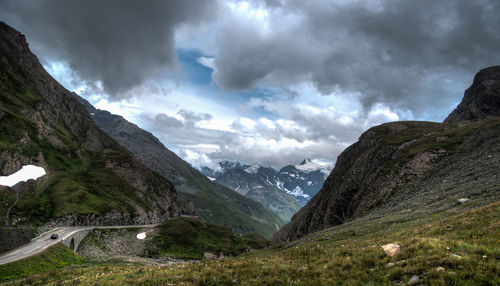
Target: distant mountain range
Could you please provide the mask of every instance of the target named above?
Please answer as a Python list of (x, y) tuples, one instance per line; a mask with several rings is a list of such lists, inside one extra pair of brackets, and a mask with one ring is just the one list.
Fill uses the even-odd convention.
[(239, 162), (221, 161), (217, 170), (206, 167), (201, 167), (201, 173), (213, 181), (228, 187), (247, 197), (260, 202), (270, 209), (278, 214), (284, 220), (289, 221), (292, 216), (319, 191), (329, 172), (328, 168), (312, 162), (311, 159), (306, 159), (296, 166), (289, 165), (277, 170), (273, 168), (261, 166), (257, 164), (249, 165), (243, 164)]

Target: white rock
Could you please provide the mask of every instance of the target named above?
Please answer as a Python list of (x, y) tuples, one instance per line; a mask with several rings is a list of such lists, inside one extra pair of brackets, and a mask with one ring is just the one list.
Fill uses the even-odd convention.
[(458, 202), (461, 204), (462, 204), (470, 200), (471, 199), (465, 198), (461, 198), (457, 200), (459, 201)]
[(388, 245), (383, 245), (382, 247), (384, 251), (388, 256), (392, 257), (399, 253), (400, 251), (400, 245), (396, 244), (386, 244)]
[(420, 279), (418, 276), (412, 276), (407, 284), (410, 285), (414, 285), (418, 283)]

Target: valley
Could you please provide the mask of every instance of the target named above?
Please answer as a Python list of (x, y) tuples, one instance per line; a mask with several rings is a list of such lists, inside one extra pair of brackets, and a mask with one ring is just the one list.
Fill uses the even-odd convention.
[[(398, 82), (395, 88), (382, 89), (385, 65), (379, 63), (381, 73), (367, 80), (366, 73), (350, 74), (348, 81), (361, 90), (351, 89), (338, 83), (324, 86), (327, 76), (342, 77), (331, 70), (321, 70), (322, 77), (308, 71), (307, 76), (290, 73), (296, 68), (286, 64), (286, 71), (267, 72), (247, 66), (249, 62), (257, 66), (281, 55), (271, 49), (271, 56), (256, 60), (248, 55), (236, 65), (246, 66), (245, 75), (265, 74), (250, 81), (267, 88), (240, 88), (245, 80), (223, 78), (224, 55), (214, 48), (213, 54), (204, 54), (201, 48), (187, 50), (177, 46), (151, 63), (139, 58), (132, 61), (134, 69), (152, 64), (151, 69), (116, 85), (112, 62), (121, 50), (99, 54), (100, 60), (111, 63), (94, 83), (77, 79), (90, 72), (80, 70), (75, 62), (66, 65), (35, 56), (34, 51), (45, 53), (38, 38), (32, 42), (10, 25), (0, 20), (0, 217), (0, 284), (11, 285), (500, 285), (500, 65), (479, 69), (457, 106), (440, 122), (427, 121), (426, 113), (442, 113), (420, 98), (405, 98), (407, 91), (415, 95), (432, 90), (426, 85), (439, 83), (442, 93), (457, 89), (456, 78), (463, 80), (465, 73), (449, 74), (441, 80), (446, 64), (429, 80), (425, 72), (415, 72), (427, 84), (419, 89), (405, 82)], [(189, 42), (181, 33), (205, 33), (201, 18), (187, 26), (180, 19), (196, 11), (189, 9), (173, 17), (179, 5), (192, 5), (176, 3), (172, 7), (172, 36), (165, 42)], [(360, 68), (339, 56), (335, 61), (310, 59), (315, 65), (326, 62)], [(70, 91), (54, 78), (69, 69), (75, 70), (62, 77), (67, 85), (84, 84)], [(159, 78), (145, 79), (152, 70), (171, 79), (161, 87)], [(380, 57), (389, 63), (395, 55), (388, 47)], [(291, 3), (261, 3), (273, 11)], [(140, 49), (143, 42), (127, 39), (122, 44)], [(107, 38), (96, 32), (103, 44), (112, 46), (114, 38)], [(203, 105), (220, 110), (211, 114), (196, 108)], [(338, 94), (358, 100), (354, 104), (339, 99)], [(298, 81), (296, 86), (285, 83), (281, 76)], [(254, 16), (262, 20), (268, 15), (259, 9)], [(445, 96), (434, 101), (439, 107), (440, 101), (452, 102)], [(257, 46), (266, 46), (266, 32)], [(326, 92), (332, 93), (312, 96), (311, 90)], [(193, 105), (193, 110), (185, 110), (184, 102)], [(171, 63), (171, 71), (158, 63)], [(123, 73), (131, 72), (123, 61)], [(64, 14), (55, 14), (63, 24)], [(380, 97), (381, 90), (393, 93)], [(85, 51), (95, 51), (82, 43)], [(247, 3), (240, 12), (255, 4)], [(301, 63), (306, 70), (313, 65)], [(336, 98), (324, 100), (325, 95)]]

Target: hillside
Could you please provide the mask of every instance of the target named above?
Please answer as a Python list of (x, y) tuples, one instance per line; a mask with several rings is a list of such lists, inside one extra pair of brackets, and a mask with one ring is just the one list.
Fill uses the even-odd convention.
[(120, 144), (138, 157), (142, 159), (147, 166), (172, 182), (181, 197), (193, 202), (197, 213), (202, 219), (210, 223), (232, 227), (235, 232), (240, 233), (257, 231), (268, 238), (285, 223), (280, 218), (260, 204), (241, 195), (221, 185), (212, 182), (167, 148), (153, 135), (121, 117), (102, 110), (97, 109), (84, 99), (75, 94), (73, 95), (83, 104), (93, 120), (99, 127)]
[[(494, 106), (479, 107), (478, 103), (496, 102), (500, 96), (500, 67), (496, 66), (482, 71), (476, 76), (472, 87), (466, 91), (464, 100), (450, 116), (457, 122), (467, 121), (469, 124), (418, 122), (397, 122), (384, 124), (370, 129), (362, 134), (358, 142), (350, 146), (339, 156), (336, 164), (319, 193), (293, 217), (291, 222), (282, 228), (273, 238), (277, 241), (290, 241), (313, 232), (351, 221), (361, 217), (376, 218), (404, 210), (407, 217), (440, 212), (454, 207), (459, 200), (463, 201), (478, 197), (489, 197), (493, 201), (500, 199), (500, 186), (498, 178), (500, 174), (500, 117), (496, 117), (497, 111), (491, 112), (487, 115), (483, 112), (477, 113), (473, 110), (485, 110)], [(488, 89), (478, 89), (474, 87), (488, 85)], [(464, 111), (464, 106), (470, 106), (471, 112)], [(462, 119), (454, 114), (466, 114)], [(466, 104), (473, 98), (474, 105)], [(486, 70), (489, 76), (484, 76)]]
[(1, 225), (19, 225), (34, 226), (63, 224), (68, 225), (133, 224), (157, 223), (171, 217), (193, 213), (193, 206), (178, 197), (174, 187), (169, 181), (152, 171), (94, 124), (81, 104), (63, 87), (46, 72), (36, 57), (30, 51), (24, 36), (4, 23), (0, 21), (0, 174), (9, 175), (30, 164), (44, 168), (47, 174), (39, 179), (17, 184), (11, 188), (0, 187), (0, 212), (2, 216)]
[[(50, 269), (63, 268), (54, 270), (40, 269), (35, 264), (41, 260), (35, 256), (24, 261), (0, 266), (0, 275), (12, 278), (26, 277), (16, 281), (9, 281), (10, 285), (58, 285), (62, 284), (103, 285), (166, 285), (170, 284), (189, 285), (376, 285), (499, 285), (498, 265), (500, 254), (498, 246), (498, 223), (500, 219), (500, 206), (498, 202), (476, 209), (481, 200), (471, 200), (468, 204), (458, 205), (451, 210), (410, 220), (400, 216), (404, 211), (387, 217), (352, 222), (314, 233), (289, 244), (277, 245), (267, 249), (224, 260), (196, 262), (165, 266), (128, 264), (121, 262), (89, 263), (85, 265), (71, 257), (65, 257), (63, 249), (50, 249), (41, 255), (59, 254), (57, 263), (49, 264)], [(401, 247), (399, 253), (392, 257), (385, 254), (382, 246), (391, 243), (397, 243)]]

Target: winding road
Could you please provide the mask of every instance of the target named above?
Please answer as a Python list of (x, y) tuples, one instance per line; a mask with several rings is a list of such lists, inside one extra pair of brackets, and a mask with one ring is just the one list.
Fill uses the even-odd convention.
[[(8, 252), (0, 256), (0, 265), (6, 264), (12, 262), (26, 258), (39, 253), (51, 246), (68, 238), (80, 231), (89, 231), (95, 229), (108, 229), (131, 228), (150, 228), (158, 226), (160, 224), (151, 224), (149, 225), (131, 225), (109, 226), (81, 226), (59, 227), (47, 232), (43, 233), (39, 236), (32, 239), (30, 243)], [(58, 234), (58, 239), (52, 239), (49, 237), (53, 234)]]

